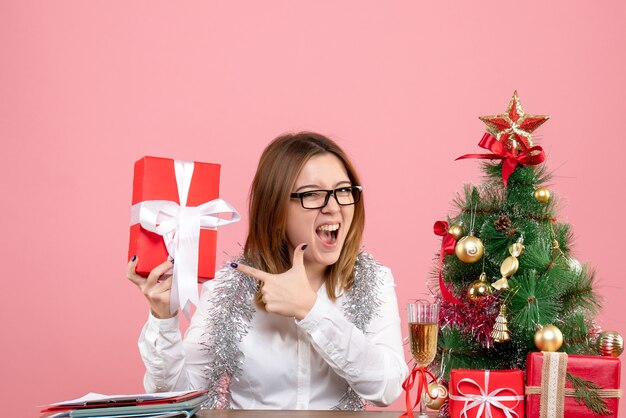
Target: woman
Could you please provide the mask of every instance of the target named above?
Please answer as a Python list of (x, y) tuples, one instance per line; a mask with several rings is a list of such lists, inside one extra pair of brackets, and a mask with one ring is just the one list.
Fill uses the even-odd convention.
[(401, 384), (408, 372), (403, 353), (394, 281), (391, 272), (360, 251), (364, 222), (364, 210), (359, 179), (345, 153), (330, 139), (316, 133), (304, 132), (277, 137), (262, 154), (250, 192), (249, 211), (249, 231), (242, 257), (217, 273), (216, 278), (203, 285), (200, 303), (182, 342), (176, 318), (169, 313), (171, 278), (164, 276), (175, 261), (168, 261), (157, 267), (145, 279), (135, 273), (136, 257), (128, 264), (128, 278), (142, 290), (150, 302), (151, 312), (139, 340), (139, 348), (147, 370), (143, 383), (148, 392), (208, 388), (211, 408), (280, 409), (362, 409), (366, 400), (377, 405), (388, 405), (402, 392)]

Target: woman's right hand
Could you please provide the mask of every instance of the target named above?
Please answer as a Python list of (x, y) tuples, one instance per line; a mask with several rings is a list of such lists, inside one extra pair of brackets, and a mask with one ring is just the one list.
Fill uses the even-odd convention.
[(127, 278), (139, 288), (148, 300), (150, 304), (152, 315), (157, 318), (164, 319), (174, 317), (176, 313), (170, 314), (170, 299), (172, 279), (171, 275), (165, 276), (163, 275), (174, 266), (174, 262), (169, 260), (159, 265), (152, 270), (147, 278), (143, 277), (136, 273), (137, 258), (133, 257), (128, 263)]

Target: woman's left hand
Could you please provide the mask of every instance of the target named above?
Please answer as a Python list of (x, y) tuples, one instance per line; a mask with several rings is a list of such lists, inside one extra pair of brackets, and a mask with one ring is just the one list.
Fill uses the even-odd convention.
[(311, 287), (306, 272), (304, 265), (304, 252), (307, 246), (306, 244), (300, 244), (295, 248), (293, 258), (292, 268), (285, 272), (280, 274), (271, 274), (245, 265), (233, 263), (231, 267), (235, 268), (245, 274), (249, 275), (262, 282), (261, 292), (263, 301), (268, 312), (290, 317), (294, 317), (299, 320), (303, 319), (311, 309), (315, 303), (317, 296)]

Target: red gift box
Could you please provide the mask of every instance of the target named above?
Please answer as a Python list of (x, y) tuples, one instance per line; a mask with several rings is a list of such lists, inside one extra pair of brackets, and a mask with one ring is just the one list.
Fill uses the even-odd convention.
[[(226, 202), (218, 198), (220, 166), (215, 164), (182, 161), (153, 157), (144, 157), (135, 163), (134, 172), (129, 254), (129, 258), (136, 254), (138, 261), (136, 269), (138, 274), (146, 276), (158, 265), (166, 261), (169, 255), (177, 261), (174, 266), (172, 290), (172, 313), (180, 306), (185, 308), (188, 300), (197, 305), (197, 282), (203, 282), (214, 277), (215, 273), (216, 241), (216, 228), (240, 220), (236, 210)], [(231, 213), (231, 219), (220, 218), (218, 214)]]
[[(555, 411), (556, 416), (571, 418), (595, 416), (584, 403), (578, 403), (573, 396), (573, 385), (565, 376), (565, 372), (569, 373), (574, 376), (594, 383), (600, 387), (599, 394), (605, 402), (607, 407), (612, 413), (605, 417), (618, 417), (618, 410), (620, 379), (620, 360), (617, 358), (596, 356), (567, 355), (563, 353), (549, 353), (531, 352), (527, 358), (526, 417), (531, 418), (537, 418), (541, 416), (542, 409), (547, 410)], [(562, 385), (564, 390), (546, 390), (549, 385), (553, 387)], [(543, 376), (552, 381), (554, 385), (547, 381), (543, 382)], [(544, 389), (544, 404), (542, 407), (542, 389)], [(557, 376), (560, 369), (562, 377)], [(547, 356), (551, 357), (545, 361)], [(559, 412), (563, 411), (564, 415)]]
[(455, 369), (450, 372), (449, 391), (449, 413), (451, 418), (478, 418), (482, 417), (503, 418), (524, 418), (524, 379), (522, 370), (477, 370)]

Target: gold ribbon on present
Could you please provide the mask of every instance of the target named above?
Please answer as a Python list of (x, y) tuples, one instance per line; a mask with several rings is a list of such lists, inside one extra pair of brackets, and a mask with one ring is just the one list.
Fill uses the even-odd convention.
[[(621, 399), (621, 389), (600, 389), (596, 391), (601, 398), (614, 398)], [(525, 395), (540, 395), (542, 391), (541, 387), (535, 386), (528, 386), (525, 390)], [(565, 388), (564, 395), (566, 397), (573, 397), (575, 392), (573, 388)]]
[[(564, 405), (565, 397), (575, 397), (575, 390), (572, 388), (565, 388), (565, 384), (567, 372), (567, 364), (568, 358), (567, 353), (561, 352), (543, 352), (542, 379), (541, 387), (537, 386), (527, 386), (525, 389), (525, 395), (540, 395), (540, 418), (564, 418)], [(597, 389), (596, 392), (600, 398), (621, 398), (621, 389)]]

